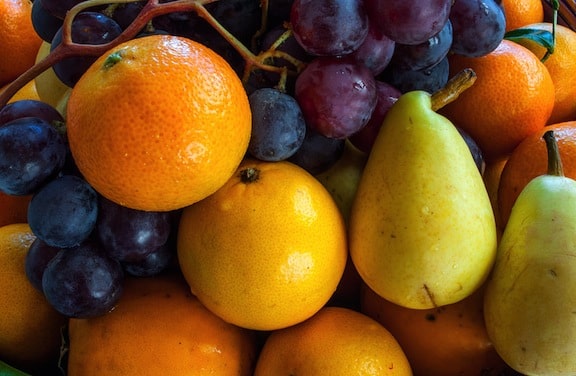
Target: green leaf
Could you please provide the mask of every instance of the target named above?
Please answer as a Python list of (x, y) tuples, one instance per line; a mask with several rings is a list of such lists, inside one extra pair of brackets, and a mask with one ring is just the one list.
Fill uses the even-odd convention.
[(505, 39), (519, 43), (523, 40), (530, 40), (540, 45), (545, 48), (547, 52), (540, 60), (544, 62), (550, 55), (554, 53), (555, 45), (555, 38), (554, 33), (550, 32), (546, 30), (541, 30), (527, 27), (525, 28), (520, 28), (507, 32), (504, 37)]
[(13, 367), (2, 361), (0, 361), (0, 376), (30, 376), (30, 375)]

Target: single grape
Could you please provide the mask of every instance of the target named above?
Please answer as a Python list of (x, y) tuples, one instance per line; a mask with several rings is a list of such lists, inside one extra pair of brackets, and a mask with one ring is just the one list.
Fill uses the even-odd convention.
[(96, 225), (98, 237), (103, 247), (109, 256), (121, 262), (137, 262), (145, 259), (147, 255), (166, 244), (171, 231), (171, 212), (157, 212), (136, 210), (122, 206), (104, 197), (100, 197), (98, 217)]
[(62, 248), (50, 246), (37, 237), (29, 247), (25, 260), (25, 272), (28, 279), (35, 288), (42, 291), (42, 278), (45, 270), (48, 264)]
[(50, 14), (57, 18), (64, 19), (68, 10), (69, 10), (74, 6), (78, 4), (84, 0), (36, 0), (41, 3), (44, 9)]
[(63, 22), (62, 18), (57, 17), (45, 9), (41, 0), (37, 0), (32, 3), (32, 7), (31, 16), (33, 28), (43, 41), (47, 42), (51, 42), (58, 29), (62, 26)]
[(420, 44), (425, 42), (430, 38), (440, 32), (449, 18), (450, 10), (453, 0), (431, 0), (427, 1), (415, 0), (406, 0), (402, 1), (390, 0), (364, 0), (367, 11), (371, 21), (378, 27), (391, 39), (397, 43), (406, 44)]
[(429, 68), (439, 63), (448, 53), (452, 45), (452, 25), (449, 20), (443, 29), (437, 34), (430, 38), (426, 42), (415, 45), (411, 45), (397, 44), (392, 60), (393, 64), (404, 70), (420, 70)]
[(383, 80), (389, 83), (398, 89), (403, 93), (414, 90), (423, 90), (432, 93), (445, 86), (449, 78), (449, 64), (448, 57), (444, 57), (439, 63), (429, 68), (418, 70), (406, 70), (396, 66), (391, 63), (385, 71), (383, 75)]
[(47, 300), (57, 311), (66, 316), (76, 318), (87, 318), (102, 315), (111, 311), (116, 305), (122, 293), (124, 276), (123, 270), (119, 262), (107, 256), (99, 244), (91, 242), (87, 242), (72, 248), (61, 249), (57, 254), (48, 264), (44, 272), (42, 280), (43, 291)]
[(269, 24), (273, 27), (280, 25), (288, 21), (290, 17), (291, 8), (294, 0), (268, 0), (268, 20)]
[(0, 191), (13, 195), (27, 195), (35, 192), (44, 184), (59, 173), (65, 162), (67, 148), (63, 139), (56, 129), (44, 120), (33, 117), (26, 117), (10, 121), (0, 127)]
[(47, 103), (39, 100), (29, 99), (22, 99), (7, 104), (0, 109), (0, 125), (2, 125), (16, 119), (27, 117), (33, 117), (41, 119), (56, 127), (60, 126), (64, 123), (64, 119), (62, 116), (54, 107)]
[[(79, 44), (88, 44), (95, 45), (104, 44), (113, 40), (123, 31), (117, 22), (101, 13), (86, 11), (78, 14), (72, 22), (71, 35), (72, 41)], [(79, 56), (75, 57), (68, 57), (54, 64), (53, 69), (57, 77), (67, 86), (73, 87), (83, 74), (98, 57), (93, 56)], [(52, 40), (51, 51), (62, 43), (62, 28), (60, 28)]]
[(125, 272), (130, 275), (138, 277), (149, 277), (154, 276), (168, 269), (172, 264), (175, 259), (175, 255), (174, 248), (164, 245), (147, 254), (143, 259), (132, 262), (126, 262), (122, 263)]
[(115, 20), (122, 29), (126, 29), (137, 17), (140, 13), (144, 7), (147, 1), (136, 1), (134, 2), (119, 4), (114, 9), (114, 11), (111, 16), (113, 20)]
[(72, 175), (64, 175), (49, 182), (32, 196), (27, 213), (28, 222), (33, 233), (49, 245), (55, 247), (73, 247), (88, 239), (95, 227), (98, 213), (98, 196), (94, 189), (82, 178)]
[(295, 154), (287, 160), (301, 167), (314, 175), (318, 174), (327, 170), (338, 161), (343, 154), (345, 145), (345, 139), (340, 139), (330, 138), (323, 135), (310, 128), (307, 128), (304, 140), (301, 146)]
[(500, 43), (504, 37), (506, 24), (505, 15), (502, 7), (493, 0), (458, 0), (453, 4), (450, 14), (450, 19), (453, 26), (453, 40), (451, 50), (454, 53), (471, 57), (479, 57), (487, 54), (494, 50)]
[(483, 173), (485, 165), (484, 156), (483, 158), (483, 153), (479, 146), (473, 138), (465, 131), (461, 127), (456, 127), (464, 139), (480, 172)]
[(351, 136), (349, 139), (352, 144), (360, 150), (366, 153), (370, 152), (381, 127), (383, 121), (388, 111), (397, 100), (398, 100), (402, 93), (395, 87), (383, 81), (376, 81), (378, 98), (376, 107), (368, 123), (359, 131)]
[(292, 5), (290, 17), (290, 23), (296, 39), (309, 54), (320, 56), (337, 56), (349, 54), (360, 46), (368, 34), (368, 17), (361, 0), (295, 0)]
[(287, 159), (295, 153), (302, 144), (305, 136), (306, 126), (300, 106), (293, 97), (272, 88), (265, 88), (254, 91), (249, 97), (250, 106), (252, 113), (252, 133), (248, 149), (249, 153), (255, 158), (266, 161), (278, 161)]
[(297, 78), (295, 88), (295, 97), (301, 108), (308, 126), (327, 137), (338, 138), (345, 138), (355, 133), (367, 124), (376, 105), (377, 100), (375, 79), (370, 70), (362, 64), (353, 63), (334, 57), (317, 57), (305, 67)]

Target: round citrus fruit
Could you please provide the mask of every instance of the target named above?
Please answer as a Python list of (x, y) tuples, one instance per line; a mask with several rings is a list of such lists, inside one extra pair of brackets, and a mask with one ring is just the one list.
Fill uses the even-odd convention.
[(34, 64), (36, 55), (42, 41), (34, 29), (31, 16), (32, 4), (31, 0), (0, 0), (0, 51), (2, 51), (2, 57), (0, 60), (0, 86), (8, 83), (15, 79)]
[[(555, 103), (554, 108), (548, 122), (550, 124), (576, 120), (576, 75), (573, 73), (576, 72), (576, 31), (561, 25), (556, 25), (554, 51), (544, 62), (545, 67), (547, 68), (552, 78), (555, 89)], [(523, 39), (517, 42), (529, 49), (540, 59), (546, 54), (546, 49), (539, 44), (531, 40)], [(537, 23), (528, 25), (526, 27), (538, 30), (544, 30), (552, 32), (552, 23)]]
[(506, 225), (513, 206), (518, 196), (523, 189), (533, 178), (547, 173), (547, 150), (543, 136), (546, 131), (553, 130), (557, 141), (565, 176), (576, 179), (576, 121), (570, 121), (551, 125), (527, 138), (521, 142), (508, 159), (501, 173), (497, 196), (500, 219), (501, 224)]
[(183, 209), (178, 233), (177, 248), (180, 267), (193, 292), (208, 308), (227, 321), (249, 329), (272, 330), (290, 326), (307, 319), (319, 310), (332, 296), (343, 274), (347, 257), (346, 231), (342, 214), (327, 190), (311, 175), (303, 169), (289, 162), (262, 162), (248, 159), (244, 161), (230, 180), (214, 194), (199, 202)]
[(216, 191), (232, 176), (246, 152), (251, 132), (251, 113), (246, 93), (238, 76), (225, 60), (207, 47), (186, 38), (168, 35), (153, 35), (132, 40), (119, 45), (103, 55), (93, 64), (74, 87), (67, 104), (67, 126), (70, 148), (77, 166), (86, 179), (100, 194), (117, 203), (137, 210), (164, 211), (182, 208), (202, 199)]
[(181, 376), (189, 375), (238, 376), (251, 376), (256, 358), (256, 342), (253, 333), (225, 322), (210, 312), (191, 294), (184, 280), (179, 275), (160, 275), (147, 278), (127, 278), (123, 294), (116, 309), (108, 314), (90, 319), (71, 319), (69, 323), (69, 347), (67, 376), (114, 375), (135, 376), (152, 375)]
[(302, 376), (325, 375), (343, 376), (356, 375), (376, 376), (383, 375), (412, 375), (410, 364), (398, 342), (386, 328), (371, 318), (359, 312), (341, 307), (325, 307), (312, 317), (300, 324), (272, 332), (266, 340), (259, 356), (254, 376), (281, 375), (298, 375)]
[(22, 196), (10, 195), (0, 192), (0, 226), (16, 223), (27, 223), (27, 215), (28, 205), (31, 199), (31, 195)]
[(502, 0), (501, 4), (504, 10), (506, 21), (506, 31), (513, 30), (534, 23), (543, 22), (544, 18), (544, 7), (541, 0)]
[(361, 294), (361, 312), (374, 319), (386, 327), (397, 340), (404, 351), (412, 367), (414, 375), (429, 376), (492, 375), (504, 375), (503, 371), (508, 369), (505, 363), (498, 355), (489, 338), (484, 324), (483, 309), (483, 288), (479, 289), (473, 294), (456, 303), (436, 308), (419, 310), (399, 306), (384, 299), (364, 285)]
[(453, 102), (443, 107), (439, 112), (446, 116), (457, 126), (461, 128), (473, 138), (479, 146), (487, 162), (502, 158), (511, 152), (517, 144), (529, 135), (543, 128), (546, 124), (554, 106), (554, 86), (551, 76), (542, 62), (530, 51), (524, 47), (508, 40), (503, 40), (495, 50), (485, 56), (472, 58), (459, 55), (450, 55), (450, 71), (452, 75), (466, 68), (471, 68), (476, 72), (477, 78), (476, 82)]
[(35, 237), (26, 223), (16, 223), (0, 227), (0, 262), (2, 269), (0, 276), (0, 341), (0, 359), (29, 372), (37, 372), (47, 367), (52, 363), (56, 364), (58, 359), (61, 341), (61, 330), (66, 323), (66, 318), (55, 311), (47, 302), (43, 294), (30, 283), (25, 273), (25, 259), (29, 248)]

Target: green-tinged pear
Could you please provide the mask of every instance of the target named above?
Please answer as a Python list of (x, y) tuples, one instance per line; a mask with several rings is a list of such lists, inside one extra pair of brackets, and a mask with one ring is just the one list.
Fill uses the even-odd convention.
[(535, 178), (526, 185), (515, 202), (501, 239), (493, 272), (486, 284), (484, 311), (487, 330), (497, 352), (511, 367), (525, 375), (576, 375), (576, 181), (563, 175), (559, 153), (552, 131), (547, 131), (544, 136), (548, 150), (548, 173)]
[[(453, 100), (446, 92), (454, 94), (452, 89), (462, 87), (460, 81), (451, 81), (445, 90), (431, 95), (423, 90), (404, 93), (387, 113), (363, 172), (352, 208), (349, 229), (350, 251), (353, 262), (365, 283), (381, 297), (406, 308), (427, 309), (457, 302), (472, 294), (484, 283), (493, 265), (496, 253), (497, 241), (495, 219), (484, 183), (467, 144), (454, 125), (446, 118), (434, 111), (445, 101)], [(466, 71), (459, 78), (475, 78), (474, 72)]]

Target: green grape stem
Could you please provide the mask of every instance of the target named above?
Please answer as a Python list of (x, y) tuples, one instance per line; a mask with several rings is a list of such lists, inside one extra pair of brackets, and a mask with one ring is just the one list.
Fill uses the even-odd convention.
[[(177, 0), (170, 2), (160, 3), (160, 0), (149, 0), (136, 18), (118, 37), (108, 43), (97, 45), (80, 44), (72, 41), (71, 33), (72, 23), (77, 14), (88, 8), (103, 5), (118, 4), (134, 2), (139, 0), (88, 0), (80, 3), (69, 10), (63, 22), (62, 37), (62, 43), (49, 53), (46, 57), (35, 64), (8, 85), (0, 94), (0, 108), (6, 105), (10, 98), (26, 84), (63, 59), (76, 56), (100, 56), (110, 49), (133, 38), (155, 17), (170, 13), (192, 11), (209, 23), (241, 56), (245, 60), (246, 64), (243, 80), (247, 78), (254, 69), (260, 69), (280, 74), (278, 88), (283, 90), (288, 73), (288, 68), (275, 66), (268, 63), (271, 57), (282, 58), (290, 62), (296, 69), (297, 74), (305, 64), (281, 51), (276, 51), (277, 43), (268, 50), (256, 55), (226, 29), (210, 14), (205, 5), (220, 0)], [(263, 6), (263, 24), (259, 33), (262, 33), (265, 27), (268, 0), (262, 0)]]

